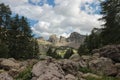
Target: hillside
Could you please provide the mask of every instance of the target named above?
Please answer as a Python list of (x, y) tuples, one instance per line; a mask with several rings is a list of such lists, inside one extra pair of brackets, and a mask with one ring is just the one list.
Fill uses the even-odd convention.
[[(36, 59), (20, 60), (16, 60), (13, 58), (3, 59), (5, 58), (0, 58), (0, 80), (120, 80), (120, 59), (120, 55), (117, 54), (118, 50), (120, 51), (119, 45), (109, 45), (102, 48), (95, 50), (93, 55), (84, 55), (80, 56), (76, 54), (72, 55), (69, 59), (58, 59), (58, 60), (47, 56), (42, 59)], [(107, 55), (108, 56), (106, 56), (101, 53), (105, 52), (103, 53)], [(114, 52), (114, 54), (111, 53)], [(111, 50), (112, 48), (112, 52)]]

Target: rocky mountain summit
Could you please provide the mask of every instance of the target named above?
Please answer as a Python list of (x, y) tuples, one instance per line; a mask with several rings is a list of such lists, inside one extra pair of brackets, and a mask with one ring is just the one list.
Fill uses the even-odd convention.
[[(85, 36), (86, 35), (82, 35), (76, 32), (75, 32), (71, 33), (71, 35), (67, 38), (66, 38), (62, 36), (59, 37), (61, 38), (56, 37), (58, 36), (54, 34), (50, 36), (48, 40), (45, 41), (49, 43), (50, 43), (55, 46), (66, 46), (71, 47), (77, 49), (79, 48), (80, 44), (82, 44), (84, 42)], [(43, 38), (41, 39), (40, 37), (40, 40), (43, 40)], [(39, 42), (39, 39), (38, 40)]]

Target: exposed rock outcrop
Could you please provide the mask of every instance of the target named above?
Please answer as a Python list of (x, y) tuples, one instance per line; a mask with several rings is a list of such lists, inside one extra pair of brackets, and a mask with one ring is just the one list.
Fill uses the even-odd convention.
[(61, 36), (60, 37), (59, 42), (62, 43), (66, 43), (67, 41), (65, 37)]
[(55, 35), (52, 35), (50, 36), (48, 41), (54, 44), (58, 43), (59, 41), (58, 37), (54, 34)]
[(75, 62), (71, 60), (63, 59), (65, 60), (61, 60), (58, 62), (65, 73), (65, 74), (69, 74), (76, 75), (79, 68), (79, 63), (77, 62)]
[(20, 61), (16, 60), (13, 58), (3, 59), (5, 58), (0, 58), (0, 80), (14, 80), (12, 79), (19, 75), (19, 73), (23, 72), (26, 68), (31, 66), (38, 62), (38, 60), (34, 59), (24, 60), (26, 61)]
[(8, 59), (3, 59), (0, 64), (0, 67), (5, 69), (10, 70), (12, 68), (19, 69), (20, 68), (20, 64), (16, 62), (12, 61), (14, 60)]
[(101, 75), (104, 75), (102, 74), (109, 76), (116, 76), (117, 74), (117, 69), (113, 63), (111, 59), (102, 57), (100, 58), (98, 58), (94, 60), (91, 60), (89, 63), (89, 68), (97, 73)]
[(93, 53), (99, 53), (101, 57), (106, 57), (111, 59), (116, 62), (120, 62), (120, 45), (108, 45), (104, 47), (99, 49), (94, 50)]
[(56, 47), (65, 46), (71, 47), (77, 49), (78, 49), (81, 43), (82, 45), (83, 41), (84, 43), (85, 35), (82, 35), (76, 32), (75, 32), (71, 33), (71, 35), (67, 38), (66, 38), (62, 36), (61, 35), (59, 39), (57, 36), (58, 35), (54, 35), (56, 34), (50, 36), (48, 40), (48, 41), (43, 39), (43, 36), (42, 38), (38, 38), (38, 41), (40, 44), (42, 40), (47, 43), (49, 43), (53, 46), (58, 46)]
[(71, 34), (67, 39), (68, 44), (69, 42), (68, 46), (78, 49), (81, 43), (82, 44), (84, 42), (85, 36), (80, 34), (76, 32), (75, 32), (71, 33)]
[(41, 61), (39, 62), (35, 65), (33, 67), (32, 72), (34, 76), (33, 78), (35, 79), (32, 79), (32, 80), (36, 79), (34, 80), (65, 80), (64, 74), (65, 76), (65, 74), (61, 68), (59, 64), (52, 62), (45, 61)]
[(0, 73), (0, 80), (15, 80), (6, 72), (2, 72), (4, 73)]
[(85, 41), (84, 40), (85, 36), (82, 35), (76, 32), (75, 32), (71, 33), (71, 34), (67, 39), (68, 42), (73, 42), (77, 43)]
[(68, 80), (76, 80), (75, 76), (70, 74), (69, 74), (65, 76), (65, 79)]

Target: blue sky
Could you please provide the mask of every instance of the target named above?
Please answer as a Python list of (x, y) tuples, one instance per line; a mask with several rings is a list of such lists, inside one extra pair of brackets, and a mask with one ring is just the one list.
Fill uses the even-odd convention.
[(47, 39), (50, 35), (55, 34), (59, 36), (61, 36), (61, 35), (66, 37), (70, 35), (71, 32), (78, 32), (82, 34), (89, 34), (91, 30), (95, 27), (100, 28), (103, 22), (98, 21), (98, 19), (102, 17), (101, 13), (100, 15), (101, 7), (100, 9), (100, 4), (99, 0), (0, 0), (0, 3), (4, 3), (10, 6), (11, 9), (13, 13), (18, 14), (21, 16), (25, 16), (29, 20), (31, 28), (33, 32), (36, 36), (42, 36), (46, 38)]

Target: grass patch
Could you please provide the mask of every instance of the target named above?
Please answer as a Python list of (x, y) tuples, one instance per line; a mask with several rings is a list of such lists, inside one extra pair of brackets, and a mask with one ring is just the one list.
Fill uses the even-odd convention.
[(120, 80), (120, 79), (113, 77), (103, 76), (103, 77), (99, 79), (94, 77), (89, 76), (89, 77), (84, 78), (87, 80)]
[(79, 70), (80, 72), (87, 73), (92, 73), (94, 72), (90, 69), (86, 67), (80, 67)]
[(15, 80), (31, 80), (32, 76), (31, 69), (31, 67), (29, 67), (27, 68), (17, 76)]

